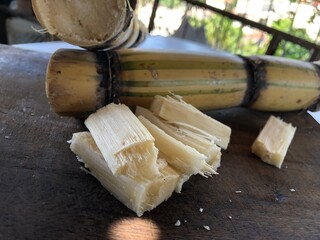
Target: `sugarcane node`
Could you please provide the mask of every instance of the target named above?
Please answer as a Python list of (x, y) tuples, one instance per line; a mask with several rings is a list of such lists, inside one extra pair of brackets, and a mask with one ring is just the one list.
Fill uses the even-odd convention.
[(134, 48), (141, 44), (145, 39), (147, 35), (147, 33), (140, 29), (139, 32), (137, 39), (133, 45), (132, 44), (132, 48)]
[(116, 51), (96, 51), (96, 61), (97, 72), (100, 77), (101, 75), (100, 86), (99, 90), (105, 91), (105, 99), (99, 99), (95, 110), (112, 102), (115, 103), (120, 103), (119, 97), (120, 99), (121, 82), (118, 76), (122, 69), (119, 57)]
[(116, 51), (113, 51), (111, 68), (112, 72), (111, 81), (111, 101), (114, 103), (120, 103), (120, 99), (122, 86), (122, 82), (120, 77), (119, 77), (123, 69), (122, 68), (122, 64), (121, 64), (119, 56)]
[(261, 90), (267, 87), (266, 76), (266, 71), (265, 67), (266, 63), (261, 59), (257, 57), (246, 57), (238, 55), (245, 61), (244, 67), (247, 72), (247, 88), (245, 96), (241, 105), (241, 106), (245, 107), (249, 107), (254, 104), (259, 97), (260, 93)]
[[(309, 110), (313, 112), (320, 111), (320, 85), (318, 88), (319, 94), (318, 98), (308, 107), (308, 111)], [(318, 62), (313, 62), (313, 66), (314, 65), (316, 69), (316, 73), (319, 80), (319, 86), (320, 84), (320, 61), (316, 61)]]

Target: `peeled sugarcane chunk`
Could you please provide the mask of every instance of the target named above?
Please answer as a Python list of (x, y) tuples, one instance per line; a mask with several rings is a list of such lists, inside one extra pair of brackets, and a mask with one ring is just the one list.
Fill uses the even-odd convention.
[(206, 156), (200, 153), (195, 149), (191, 147), (186, 145), (174, 138), (170, 136), (158, 127), (142, 116), (140, 115), (138, 118), (148, 130), (155, 138), (155, 144), (159, 151), (159, 156), (165, 159), (168, 163), (171, 166), (180, 173), (179, 183), (176, 188), (176, 192), (181, 192), (182, 187), (183, 183), (187, 181), (192, 175), (200, 174), (205, 177), (216, 173), (212, 167), (205, 162)]
[(122, 104), (114, 104), (112, 103), (100, 109), (96, 112), (90, 115), (85, 121), (85, 123), (109, 167), (111, 171), (114, 175), (122, 174), (136, 176), (140, 175), (148, 178), (152, 178), (160, 174), (156, 163), (158, 154), (158, 150), (155, 146), (153, 137), (128, 107)]
[(179, 174), (168, 165), (164, 160), (158, 159), (157, 164), (161, 175), (155, 176), (151, 179), (149, 179), (139, 176), (135, 176), (121, 175), (115, 176), (102, 155), (94, 140), (89, 132), (81, 132), (73, 134), (70, 147), (73, 152), (84, 162), (85, 166), (95, 178), (99, 180), (102, 185), (113, 195), (130, 209), (134, 211), (139, 216), (143, 215), (144, 212), (151, 210), (167, 199), (171, 196), (177, 184)]
[(195, 149), (188, 146), (184, 144), (172, 137), (167, 134), (162, 130), (158, 127), (142, 116), (138, 116), (139, 119), (148, 130), (154, 137), (156, 146), (159, 150), (166, 158), (167, 162), (179, 171), (186, 174), (200, 174), (204, 176), (212, 174), (216, 172), (206, 163), (205, 159), (206, 157)]
[(195, 149), (206, 156), (206, 162), (216, 171), (220, 165), (221, 157), (221, 150), (214, 142), (215, 138), (207, 138), (209, 137), (183, 128), (179, 128), (179, 127), (169, 123), (169, 122), (162, 119), (154, 114), (149, 110), (137, 105), (135, 113), (138, 116), (142, 116), (158, 127), (162, 130), (167, 134), (176, 139), (184, 144), (189, 146)]
[(90, 132), (74, 133), (70, 148), (81, 160), (89, 171), (110, 193), (140, 216), (146, 211), (151, 210), (170, 197), (174, 191), (181, 192), (182, 186), (192, 175), (199, 174), (206, 177), (216, 173), (217, 164), (220, 164), (221, 149), (214, 144), (215, 137), (204, 133), (201, 129), (188, 125), (178, 126), (162, 119), (146, 109), (137, 107), (137, 116), (125, 105), (112, 103), (91, 114), (84, 122)]
[(226, 149), (229, 143), (230, 139), (231, 132), (231, 128), (212, 118), (203, 113), (192, 105), (187, 103), (183, 101), (181, 97), (176, 95), (164, 97), (157, 95), (154, 99), (149, 109), (156, 115), (164, 119), (170, 123), (187, 130), (193, 131), (199, 134), (205, 135), (209, 138), (215, 139), (215, 144), (224, 149)]
[(252, 146), (252, 152), (261, 158), (261, 160), (267, 163), (276, 167), (280, 168), (283, 162), (290, 144), (294, 136), (297, 127), (293, 127), (289, 122), (289, 124), (285, 122), (279, 118), (272, 116), (270, 117), (262, 130), (254, 142)]

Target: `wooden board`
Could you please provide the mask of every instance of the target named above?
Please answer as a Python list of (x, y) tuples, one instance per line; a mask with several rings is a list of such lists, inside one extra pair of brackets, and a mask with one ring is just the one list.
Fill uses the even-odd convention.
[[(231, 127), (233, 131), (230, 145), (227, 151), (223, 152), (222, 165), (219, 169), (219, 175), (208, 179), (195, 175), (184, 186), (181, 194), (175, 194), (168, 200), (152, 211), (139, 218), (111, 195), (92, 177), (79, 169), (80, 165), (71, 151), (67, 142), (74, 132), (86, 129), (81, 121), (73, 118), (60, 117), (51, 111), (46, 99), (44, 82), (46, 65), (51, 55), (18, 49), (2, 45), (0, 49), (0, 228), (0, 239), (320, 239), (320, 233), (320, 127), (306, 112), (277, 113), (259, 112), (238, 108), (225, 110), (213, 111), (209, 114)], [(294, 139), (290, 147), (282, 169), (269, 166), (250, 153), (250, 146), (271, 113), (280, 116), (298, 128)], [(180, 226), (174, 226), (178, 219), (182, 222)], [(206, 230), (203, 226), (209, 226), (211, 230)]]

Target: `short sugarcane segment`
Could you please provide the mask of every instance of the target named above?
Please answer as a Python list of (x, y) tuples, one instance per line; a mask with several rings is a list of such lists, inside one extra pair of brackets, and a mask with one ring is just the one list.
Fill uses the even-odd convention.
[(139, 119), (148, 130), (155, 138), (155, 144), (159, 151), (159, 157), (165, 159), (171, 167), (172, 166), (181, 176), (178, 187), (176, 187), (176, 191), (180, 193), (183, 183), (186, 181), (193, 175), (199, 174), (206, 177), (213, 174), (217, 174), (211, 166), (207, 164), (206, 160), (206, 156), (200, 153), (195, 149), (191, 147), (184, 144), (173, 137), (167, 134), (162, 130), (158, 127), (142, 116), (138, 116)]
[(212, 141), (220, 147), (226, 150), (229, 143), (231, 134), (231, 128), (210, 117), (206, 115), (190, 104), (188, 104), (183, 100), (179, 97), (173, 96), (169, 96), (165, 97), (157, 95), (154, 99), (150, 107), (151, 110), (155, 115), (160, 117), (172, 124), (175, 125), (184, 131), (192, 131), (195, 133), (207, 138)]
[[(180, 128), (160, 118), (155, 115), (149, 110), (137, 105), (135, 113), (138, 116), (142, 116), (161, 129), (167, 134), (176, 139), (184, 144), (189, 146), (195, 149), (206, 156), (206, 161), (216, 172), (220, 165), (221, 157), (221, 149), (215, 144), (213, 139), (208, 138), (208, 136), (204, 136), (203, 134), (199, 134), (199, 130), (196, 134), (196, 132)], [(201, 119), (196, 119), (199, 121)]]
[(320, 75), (319, 66), (309, 62), (305, 62), (296, 60), (269, 56), (260, 56), (256, 57), (250, 57), (249, 60), (251, 64), (255, 81), (259, 89), (259, 94), (252, 104), (251, 108), (260, 110), (261, 109), (268, 111), (277, 111), (306, 109), (315, 103), (320, 100)]
[(158, 164), (160, 175), (152, 178), (152, 179), (143, 178), (138, 176), (134, 177), (125, 175), (121, 175), (115, 176), (112, 172), (92, 137), (89, 132), (82, 132), (73, 134), (70, 149), (85, 163), (85, 167), (89, 169), (90, 173), (99, 180), (102, 185), (120, 201), (133, 211), (140, 217), (145, 211), (151, 210), (170, 197), (178, 183), (179, 174), (166, 164), (159, 160)]
[(275, 166), (281, 168), (283, 162), (289, 147), (292, 141), (295, 134), (296, 128), (289, 123), (285, 122), (279, 118), (272, 116), (270, 117), (265, 125), (254, 142), (252, 146), (252, 152), (261, 158), (261, 160), (267, 163)]
[(77, 50), (59, 50), (53, 54), (48, 66), (46, 81), (47, 96), (54, 111), (61, 115), (72, 116), (85, 116), (111, 102), (121, 102), (131, 107), (140, 106), (149, 108), (155, 95), (166, 95), (170, 92), (182, 96), (184, 100), (200, 110), (209, 110), (240, 106), (266, 111), (287, 111), (298, 110), (318, 106), (320, 98), (320, 82), (319, 67), (312, 63), (275, 57), (259, 56), (246, 58), (218, 52), (209, 55), (174, 52), (164, 52), (133, 49), (121, 49), (121, 50), (101, 52), (92, 52)]
[[(54, 111), (61, 115), (78, 116), (87, 116), (95, 110), (93, 109), (98, 109), (104, 106), (104, 103), (107, 96), (107, 93), (101, 83), (97, 74), (96, 59), (94, 54), (89, 54), (85, 51), (81, 51), (71, 52), (62, 50), (57, 52), (51, 58), (47, 68), (46, 79), (46, 93), (49, 102)], [(67, 64), (64, 60), (68, 59)]]
[(32, 0), (33, 9), (37, 18), (46, 31), (66, 42), (88, 49), (106, 49), (126, 47), (133, 47), (140, 43), (146, 36), (147, 31), (142, 22), (138, 20), (127, 0), (99, 0), (81, 1), (71, 0), (67, 1), (63, 0), (52, 0), (48, 1), (38, 0)]
[(92, 114), (85, 120), (85, 124), (91, 133), (104, 158), (105, 158), (109, 168), (114, 175), (123, 174), (130, 176), (143, 176), (149, 178), (160, 175), (156, 162), (158, 154), (158, 150), (155, 146), (155, 139), (131, 111), (128, 107), (122, 104), (118, 105), (112, 103), (100, 109), (96, 112)]

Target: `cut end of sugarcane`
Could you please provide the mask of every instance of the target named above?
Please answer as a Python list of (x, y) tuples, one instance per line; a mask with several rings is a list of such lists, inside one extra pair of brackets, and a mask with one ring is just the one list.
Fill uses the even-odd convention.
[(290, 124), (285, 122), (279, 118), (272, 116), (270, 117), (262, 130), (254, 142), (252, 146), (252, 152), (258, 156), (259, 156), (261, 160), (267, 163), (276, 167), (281, 168), (283, 162), (296, 130), (297, 129)]
[(41, 25), (47, 29), (49, 33), (56, 36), (65, 41), (78, 46), (89, 47), (103, 44), (108, 41), (114, 38), (124, 30), (132, 15), (132, 11), (128, 5), (126, 0), (101, 0), (81, 1), (81, 5), (78, 1), (52, 0), (48, 1), (40, 0), (32, 0), (32, 4), (34, 12)]

